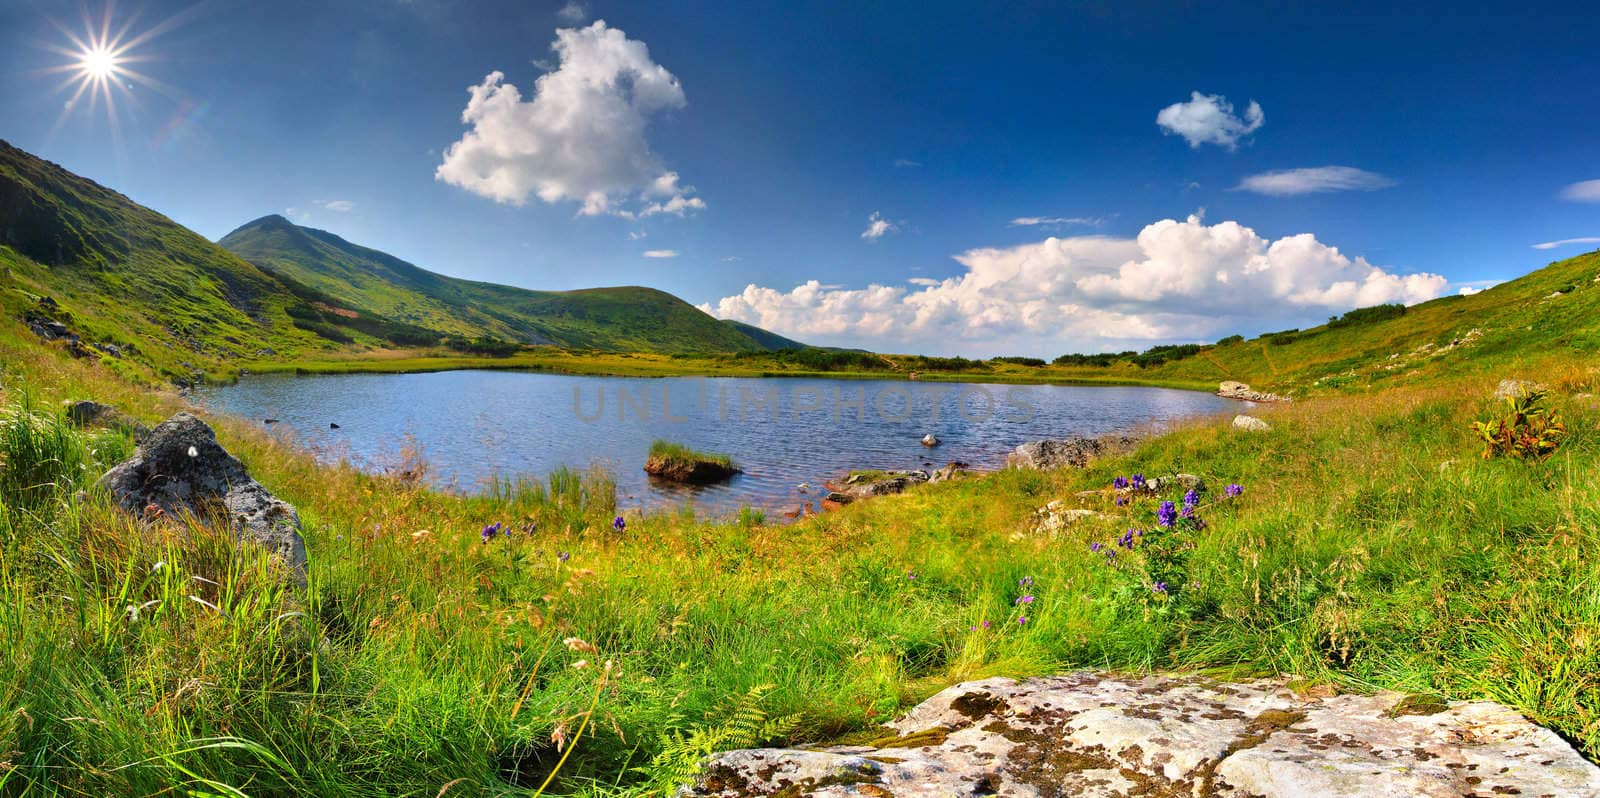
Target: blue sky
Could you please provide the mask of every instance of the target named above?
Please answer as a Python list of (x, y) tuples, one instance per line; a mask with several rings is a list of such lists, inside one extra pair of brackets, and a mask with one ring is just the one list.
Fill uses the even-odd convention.
[[(815, 342), (932, 353), (1041, 355), (1128, 348), (1314, 323), (1353, 305), (1417, 300), (1507, 278), (1597, 244), (1532, 245), (1600, 236), (1600, 180), (1599, 16), (1582, 4), (1424, 4), (1309, 11), (1294, 6), (1098, 2), (1052, 8), (1030, 5), (547, 2), (118, 3), (111, 28), (158, 32), (128, 51), (125, 65), (161, 85), (120, 80), (115, 131), (104, 107), (64, 109), (63, 73), (40, 72), (74, 60), (55, 50), (86, 26), (74, 3), (0, 1), (0, 137), (117, 189), (213, 239), (264, 213), (281, 213), (448, 274), (544, 289), (639, 283), (668, 290), (700, 306)], [(484, 96), (471, 124), (462, 122), (472, 86)]]

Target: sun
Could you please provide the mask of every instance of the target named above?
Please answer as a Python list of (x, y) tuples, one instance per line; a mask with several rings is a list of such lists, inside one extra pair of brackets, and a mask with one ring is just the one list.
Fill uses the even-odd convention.
[(116, 53), (108, 47), (104, 46), (90, 48), (81, 54), (78, 67), (82, 76), (95, 80), (106, 80), (118, 73), (120, 61)]

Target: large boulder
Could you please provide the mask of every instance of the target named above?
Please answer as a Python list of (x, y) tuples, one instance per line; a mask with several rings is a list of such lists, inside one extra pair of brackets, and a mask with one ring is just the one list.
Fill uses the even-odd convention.
[(98, 481), (124, 511), (143, 518), (189, 514), (199, 518), (215, 518), (225, 513), (237, 541), (263, 546), (283, 560), (293, 573), (303, 576), (307, 560), (298, 513), (293, 506), (277, 498), (249, 476), (243, 464), (217, 443), (213, 429), (189, 413), (179, 413), (148, 432), (133, 457), (112, 468)]
[(1558, 736), (1497, 703), (1424, 700), (1395, 693), (1364, 695), (1302, 694), (1289, 690), (1282, 679), (1227, 684), (1195, 676), (1131, 676), (1085, 672), (1022, 681), (994, 678), (957, 685), (936, 695), (888, 726), (883, 737), (868, 744), (817, 749), (755, 749), (725, 752), (710, 759), (697, 782), (679, 793), (688, 796), (791, 796), (933, 798), (982, 795), (1101, 798), (1136, 795), (1159, 796), (1378, 798), (1517, 795), (1568, 798), (1600, 796), (1600, 771)]
[(1232, 422), (1232, 426), (1237, 429), (1247, 432), (1261, 432), (1270, 431), (1272, 428), (1268, 422), (1256, 417), (1245, 415), (1236, 415)]
[(919, 470), (866, 470), (850, 472), (839, 484), (828, 484), (829, 491), (824, 500), (838, 506), (860, 499), (901, 493), (910, 488), (930, 481), (931, 476), (928, 472)]
[(1035, 441), (1019, 445), (1008, 459), (1008, 465), (1021, 468), (1050, 469), (1065, 467), (1084, 468), (1091, 459), (1105, 453), (1107, 446), (1102, 440), (1090, 438), (1067, 439)]
[(1292, 400), (1288, 397), (1271, 393), (1255, 391), (1247, 384), (1241, 382), (1228, 380), (1220, 383), (1217, 395), (1226, 398), (1257, 402), (1288, 402)]

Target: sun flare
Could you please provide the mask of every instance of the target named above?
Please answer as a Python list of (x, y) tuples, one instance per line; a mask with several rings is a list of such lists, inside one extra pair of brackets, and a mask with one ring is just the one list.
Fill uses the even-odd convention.
[(115, 52), (108, 47), (102, 46), (91, 48), (82, 53), (78, 66), (82, 74), (86, 77), (98, 80), (106, 80), (118, 72), (119, 60)]

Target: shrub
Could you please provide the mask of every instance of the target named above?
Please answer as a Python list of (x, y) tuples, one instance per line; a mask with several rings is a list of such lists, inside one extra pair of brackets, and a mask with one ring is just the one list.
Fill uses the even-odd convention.
[(1046, 365), (1046, 361), (1040, 358), (1015, 356), (993, 357), (988, 361), (992, 363), (1011, 364), (1032, 367), (1041, 367)]
[(1217, 343), (1218, 346), (1229, 345), (1238, 343), (1242, 343), (1245, 339), (1242, 335), (1234, 334), (1220, 339)]
[(1382, 321), (1402, 317), (1406, 312), (1406, 308), (1403, 304), (1394, 303), (1354, 309), (1340, 316), (1330, 317), (1327, 327), (1336, 328)]
[(1560, 417), (1543, 404), (1548, 394), (1541, 390), (1523, 390), (1506, 398), (1506, 408), (1504, 414), (1498, 418), (1472, 423), (1476, 433), (1486, 444), (1482, 456), (1486, 459), (1509, 456), (1521, 459), (1542, 459), (1552, 454), (1566, 437), (1566, 428)]

